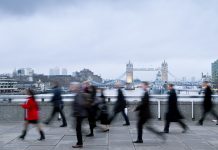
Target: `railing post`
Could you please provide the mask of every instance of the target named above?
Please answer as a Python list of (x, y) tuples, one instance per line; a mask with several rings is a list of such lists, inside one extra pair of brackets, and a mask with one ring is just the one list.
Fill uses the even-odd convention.
[(158, 100), (158, 120), (161, 120), (161, 102), (162, 101)]
[(112, 101), (110, 100), (112, 99), (108, 98), (108, 102)]
[(42, 97), (41, 102), (44, 102), (44, 98), (43, 99)]
[(191, 108), (192, 114), (192, 120), (194, 121), (195, 120), (194, 111), (194, 100), (192, 100), (191, 104), (192, 110)]

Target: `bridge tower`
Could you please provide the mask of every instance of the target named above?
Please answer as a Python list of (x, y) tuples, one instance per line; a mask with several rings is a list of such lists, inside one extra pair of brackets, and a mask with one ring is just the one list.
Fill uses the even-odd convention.
[(168, 65), (166, 61), (164, 59), (164, 61), (161, 66), (161, 71), (162, 81), (164, 82), (168, 82)]
[(127, 86), (126, 84), (126, 89), (130, 90), (134, 89), (133, 76), (133, 65), (129, 60), (129, 62), (126, 66), (126, 80)]

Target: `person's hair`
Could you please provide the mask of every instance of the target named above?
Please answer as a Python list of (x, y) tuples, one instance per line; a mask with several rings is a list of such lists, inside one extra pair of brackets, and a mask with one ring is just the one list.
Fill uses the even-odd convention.
[(143, 85), (149, 86), (149, 83), (147, 81), (143, 81), (142, 84), (145, 84)]
[(35, 99), (35, 94), (34, 90), (30, 89), (27, 89), (27, 93), (32, 97), (33, 97), (34, 101)]
[(174, 84), (171, 83), (167, 85), (170, 87), (174, 87)]
[(57, 81), (53, 81), (53, 84), (55, 88), (59, 87), (59, 82)]
[(204, 84), (209, 84), (209, 81), (203, 81)]

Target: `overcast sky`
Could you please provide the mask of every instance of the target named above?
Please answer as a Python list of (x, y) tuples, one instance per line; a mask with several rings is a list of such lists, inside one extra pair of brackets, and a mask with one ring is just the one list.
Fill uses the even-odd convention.
[[(124, 72), (126, 63), (131, 60), (135, 67), (159, 67), (164, 59), (169, 63), (169, 70), (178, 78), (182, 78), (183, 76), (200, 78), (201, 72), (207, 73), (211, 74), (211, 63), (218, 58), (218, 0), (115, 0), (0, 0), (0, 7), (0, 73), (6, 72), (11, 73), (14, 68), (27, 67), (35, 68), (35, 72), (48, 74), (49, 68), (53, 68), (57, 66), (67, 68), (69, 73), (80, 70), (87, 67), (104, 78), (116, 78)], [(145, 80), (153, 80), (156, 73), (141, 72), (133, 74), (135, 77)]]

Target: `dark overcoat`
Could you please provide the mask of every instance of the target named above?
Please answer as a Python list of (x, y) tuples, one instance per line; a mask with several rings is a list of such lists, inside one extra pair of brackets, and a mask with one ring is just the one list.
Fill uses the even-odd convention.
[(149, 97), (149, 93), (146, 91), (143, 96), (140, 103), (139, 104), (136, 108), (135, 111), (138, 111), (138, 115), (139, 119), (147, 120), (151, 118), (150, 105)]
[(212, 98), (212, 93), (213, 95), (211, 88), (209, 86), (205, 89), (205, 93), (203, 103), (203, 107), (204, 111), (208, 112), (209, 111), (212, 109), (213, 105)]
[(115, 102), (114, 111), (116, 113), (123, 111), (126, 107), (126, 103), (127, 104), (123, 93), (121, 89), (118, 89), (118, 92), (117, 101)]
[(168, 94), (169, 95), (168, 100), (168, 106), (166, 116), (166, 120), (170, 122), (176, 122), (180, 119), (183, 119), (184, 118), (181, 114), (178, 108), (177, 99), (177, 95), (175, 89), (173, 89), (169, 91)]

